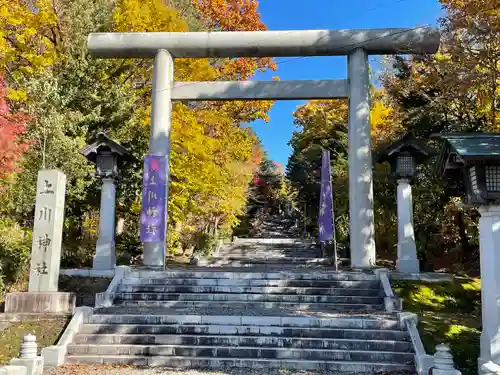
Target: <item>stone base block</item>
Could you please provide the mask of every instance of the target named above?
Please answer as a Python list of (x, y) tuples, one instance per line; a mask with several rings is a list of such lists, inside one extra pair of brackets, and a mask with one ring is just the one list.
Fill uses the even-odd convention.
[(396, 262), (396, 268), (397, 272), (415, 274), (420, 272), (419, 264), (419, 260), (415, 258), (412, 259), (410, 258), (406, 259), (398, 259)]
[(27, 369), (25, 366), (5, 365), (4, 366), (0, 366), (0, 375), (27, 375)]
[(105, 240), (98, 240), (96, 246), (96, 254), (93, 258), (93, 270), (114, 270), (116, 264), (115, 243)]
[(42, 375), (43, 371), (44, 363), (43, 357), (39, 356), (38, 356), (34, 358), (15, 358), (10, 361), (10, 365), (17, 366), (25, 366), (27, 369), (27, 375)]
[(76, 304), (76, 299), (74, 293), (60, 292), (16, 292), (6, 294), (5, 307), (5, 313), (30, 313), (59, 314), (73, 314)]

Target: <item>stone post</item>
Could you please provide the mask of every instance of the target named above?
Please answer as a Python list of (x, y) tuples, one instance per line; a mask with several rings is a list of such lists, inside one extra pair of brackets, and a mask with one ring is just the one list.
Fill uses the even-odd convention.
[(480, 242), (480, 264), (481, 286), (482, 316), (482, 331), (480, 341), (480, 356), (478, 360), (479, 369), (484, 364), (490, 361), (500, 366), (500, 308), (498, 301), (500, 293), (500, 205), (489, 205), (478, 208), (481, 215), (479, 220)]
[(58, 288), (58, 281), (60, 266), (62, 238), (62, 232), (64, 216), (66, 177), (63, 173), (57, 170), (41, 170), (38, 174), (34, 221), (34, 226), (32, 236), (32, 243), (31, 262), (28, 292), (57, 292)]
[(348, 131), (349, 143), (348, 147), (349, 165), (349, 200), (351, 268), (374, 268), (376, 254), (375, 250), (373, 204), (372, 162), (371, 145), (370, 110), (369, 76), (368, 53), (360, 47), (349, 54), (348, 58), (349, 102), (349, 118)]
[(15, 358), (10, 361), (10, 364), (16, 366), (25, 366), (27, 369), (26, 375), (42, 375), (43, 371), (43, 363), (44, 365), (43, 357), (37, 355), (37, 349), (36, 336), (29, 334), (24, 336), (20, 348), (20, 354), (19, 358)]
[(413, 219), (412, 188), (410, 182), (406, 179), (399, 179), (397, 182), (397, 207), (398, 229), (398, 256), (396, 264), (396, 268), (398, 272), (409, 273), (419, 273), (419, 262), (417, 257), (417, 253), (415, 241)]
[(100, 270), (110, 270), (114, 269), (116, 264), (115, 241), (115, 222), (116, 190), (114, 177), (106, 177), (102, 179), (101, 196), (99, 226), (99, 236), (96, 245), (96, 253), (93, 260), (93, 269)]
[(71, 314), (75, 307), (75, 297), (73, 293), (58, 292), (58, 282), (60, 267), (63, 222), (64, 218), (64, 211), (66, 176), (58, 170), (41, 170), (38, 174), (34, 219), (34, 225), (32, 235), (32, 246), (30, 272), (28, 292), (7, 293), (5, 303), (5, 312), (10, 313), (64, 313)]
[(454, 361), (449, 346), (444, 344), (440, 344), (436, 346), (436, 351), (433, 357), (432, 375), (461, 375), (461, 372), (456, 369), (454, 365)]
[[(170, 152), (170, 136), (172, 113), (172, 102), (171, 98), (173, 83), (173, 58), (167, 50), (161, 49), (157, 51), (154, 62), (153, 77), (152, 99), (149, 155), (163, 156), (167, 156), (166, 167), (166, 183), (165, 206), (164, 215), (168, 217), (169, 166)], [(164, 267), (165, 263), (166, 249), (166, 243), (148, 242), (144, 244), (144, 250), (143, 265), (154, 268)]]

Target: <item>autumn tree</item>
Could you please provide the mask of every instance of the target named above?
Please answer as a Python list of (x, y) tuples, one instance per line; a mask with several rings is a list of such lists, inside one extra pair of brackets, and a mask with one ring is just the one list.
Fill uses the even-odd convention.
[[(500, 91), (500, 41), (499, 37), (500, 13), (498, 1), (480, 0), (461, 1), (455, 0), (440, 0), (446, 15), (441, 19), (442, 42), (438, 53), (432, 56), (397, 56), (391, 60), (390, 68), (382, 78), (382, 82), (393, 111), (394, 122), (407, 131), (412, 131), (418, 136), (426, 140), (432, 133), (453, 132), (498, 131), (498, 102)], [(414, 186), (414, 217), (419, 256), (423, 261), (422, 265), (430, 268), (475, 269), (478, 260), (477, 213), (465, 210), (456, 204), (458, 200), (452, 187), (436, 179), (432, 166), (422, 166), (418, 181)], [(387, 198), (385, 206), (390, 207)]]
[(382, 79), (383, 84), (392, 99), (396, 114), (400, 121), (405, 127), (427, 137), (431, 132), (476, 130), (481, 131), (498, 131), (498, 111), (500, 92), (500, 40), (499, 36), (500, 11), (496, 0), (489, 1), (473, 0), (469, 1), (444, 0), (440, 1), (447, 15), (441, 19), (442, 41), (440, 49), (436, 55), (426, 56), (395, 57), (390, 64), (391, 68)]
[(455, 70), (456, 75), (454, 88), (463, 94), (467, 92), (472, 97), (480, 114), (486, 118), (486, 125), (489, 130), (500, 131), (500, 10), (499, 0), (471, 0), (467, 1), (451, 0), (440, 0), (447, 15), (441, 21), (444, 36), (443, 43), (443, 50)]
[(7, 178), (10, 174), (19, 170), (19, 162), (23, 153), (28, 149), (28, 143), (20, 138), (26, 131), (26, 123), (28, 119), (24, 114), (12, 114), (6, 99), (7, 95), (7, 90), (2, 76), (0, 76), (0, 179)]
[[(330, 150), (331, 155), (332, 185), (334, 193), (334, 203), (338, 242), (347, 246), (349, 233), (348, 180), (348, 103), (344, 100), (313, 101), (298, 107), (294, 114), (294, 122), (297, 127), (289, 143), (292, 149), (292, 153), (289, 159), (287, 167), (287, 177), (292, 187), (296, 192), (295, 205), (302, 213), (307, 230), (311, 233), (316, 233), (320, 190), (319, 187), (322, 151), (324, 149)], [(375, 147), (382, 147), (393, 139), (401, 130), (393, 121), (393, 111), (384, 90), (372, 88), (372, 96), (370, 116), (372, 140)], [(374, 190), (390, 191), (387, 170), (377, 167)], [(377, 225), (383, 223), (378, 217), (387, 217), (386, 213), (381, 211), (380, 205), (376, 201)], [(390, 242), (394, 240), (394, 232), (388, 236)], [(381, 230), (385, 235), (388, 231)]]

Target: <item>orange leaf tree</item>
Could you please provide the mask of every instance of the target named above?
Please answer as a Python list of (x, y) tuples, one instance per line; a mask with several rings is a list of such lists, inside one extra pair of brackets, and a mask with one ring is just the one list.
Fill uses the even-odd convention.
[(3, 79), (0, 75), (0, 180), (6, 177), (10, 174), (17, 171), (19, 167), (18, 163), (22, 156), (22, 155), (28, 148), (28, 143), (19, 139), (24, 134), (26, 130), (26, 124), (28, 117), (22, 114), (12, 114), (6, 100), (7, 90)]
[[(192, 0), (205, 26), (211, 30), (230, 31), (264, 31), (268, 29), (261, 20), (258, 10), (259, 1), (254, 0)], [(277, 71), (277, 66), (273, 59), (268, 57), (261, 58), (248, 58), (216, 59), (211, 62), (218, 71), (218, 80), (249, 80), (256, 72), (270, 70)], [(252, 101), (248, 102), (238, 101), (230, 102), (223, 102), (209, 103), (212, 107), (216, 106), (233, 118), (236, 124), (261, 119), (269, 121), (267, 114), (274, 101)]]

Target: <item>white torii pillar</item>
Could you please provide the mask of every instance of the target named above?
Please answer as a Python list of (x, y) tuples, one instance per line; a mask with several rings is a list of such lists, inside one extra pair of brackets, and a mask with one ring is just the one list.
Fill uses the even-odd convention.
[[(436, 53), (441, 38), (438, 30), (427, 27), (417, 27), (408, 29), (322, 30), (289, 31), (193, 32), (111, 33), (93, 33), (89, 35), (87, 45), (91, 55), (101, 58), (155, 58), (151, 122), (150, 155), (170, 155), (171, 100), (281, 100), (349, 98), (349, 194), (351, 267), (356, 268), (372, 268), (375, 264), (375, 241), (373, 209), (372, 158), (371, 152), (368, 54), (381, 55), (404, 53), (411, 54)], [(173, 58), (325, 56), (342, 56), (348, 56), (348, 80), (288, 81), (203, 82), (173, 83)], [(155, 267), (164, 265), (164, 244), (145, 244), (144, 265)], [(168, 206), (168, 186), (166, 200)]]
[(482, 328), (480, 340), (480, 355), (478, 359), (479, 373), (489, 373), (481, 367), (490, 361), (497, 365), (500, 365), (500, 305), (499, 305), (500, 293), (500, 205), (484, 205), (479, 208), (480, 215), (479, 226), (480, 242), (479, 240), (480, 252), (481, 296), (482, 306)]

